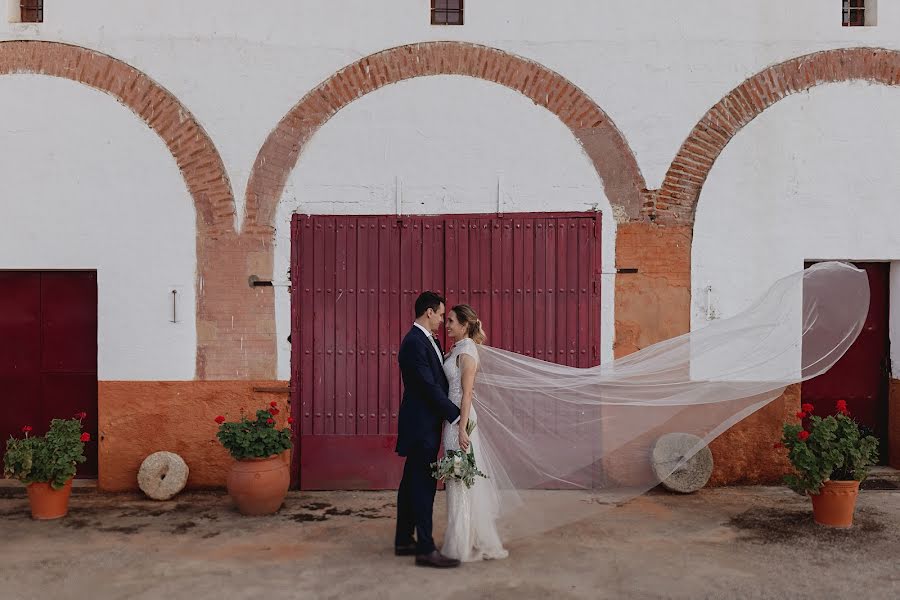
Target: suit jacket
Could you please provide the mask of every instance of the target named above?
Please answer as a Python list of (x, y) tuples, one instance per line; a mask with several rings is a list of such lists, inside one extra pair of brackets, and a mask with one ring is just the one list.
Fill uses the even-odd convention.
[(436, 453), (441, 443), (442, 421), (452, 422), (460, 416), (460, 410), (448, 397), (449, 385), (431, 339), (418, 327), (413, 326), (401, 343), (398, 357), (404, 389), (399, 411), (398, 432), (396, 451), (400, 456), (408, 456), (412, 450), (417, 450)]

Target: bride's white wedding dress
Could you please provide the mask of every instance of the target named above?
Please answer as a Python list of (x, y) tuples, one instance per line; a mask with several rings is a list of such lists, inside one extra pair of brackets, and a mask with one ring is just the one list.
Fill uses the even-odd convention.
[[(489, 478), (477, 477), (473, 486), (469, 489), (460, 480), (446, 480), (446, 492), (448, 519), (442, 554), (466, 562), (487, 559), (500, 559), (508, 556), (508, 552), (504, 549), (497, 530), (496, 521), (500, 511), (500, 498), (495, 480), (491, 478), (489, 464), (480, 448), (480, 432), (477, 426), (478, 420), (473, 402), (468, 418), (476, 423), (476, 427), (470, 436), (470, 441), (475, 457), (476, 464)], [(444, 370), (449, 383), (449, 399), (457, 405), (461, 406), (462, 396), (461, 371), (458, 364), (458, 357), (462, 354), (470, 355), (478, 363), (478, 351), (476, 342), (468, 338), (458, 341), (444, 363)], [(444, 423), (443, 442), (445, 450), (459, 450), (459, 425)]]

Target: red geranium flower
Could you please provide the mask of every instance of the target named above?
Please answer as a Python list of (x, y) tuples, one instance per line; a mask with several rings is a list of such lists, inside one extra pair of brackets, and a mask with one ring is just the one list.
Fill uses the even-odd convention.
[(814, 411), (814, 407), (813, 405), (808, 403), (804, 403), (803, 405), (802, 403), (801, 409), (805, 412), (810, 414)]
[(269, 409), (268, 412), (274, 416), (279, 414), (279, 409), (273, 407)]
[(275, 408), (277, 405), (277, 401), (271, 401), (269, 405), (270, 407)]
[(74, 418), (81, 420), (82, 420), (87, 417), (87, 413), (82, 411), (83, 412), (79, 412), (74, 415)]
[(802, 441), (804, 441), (810, 436), (809, 432), (804, 430), (798, 433), (798, 439)]
[(81, 442), (89, 442), (91, 438), (89, 433), (85, 432), (81, 434), (81, 439), (80, 437)]
[(293, 424), (294, 421), (292, 417), (288, 417), (287, 422), (289, 424)]
[(847, 410), (847, 405), (846, 400), (838, 400), (836, 404), (836, 406), (837, 410), (842, 412)]
[(27, 434), (27, 433), (31, 432), (33, 428), (31, 426), (27, 425), (23, 427), (22, 428), (22, 432)]
[(266, 421), (267, 424), (271, 424), (270, 425), (275, 423), (274, 419), (270, 418), (269, 417)]
[(224, 416), (220, 415), (214, 419), (216, 423), (221, 424), (226, 420)]
[(800, 419), (802, 419), (806, 417), (807, 416), (805, 412), (804, 412), (801, 411), (796, 413), (796, 417)]

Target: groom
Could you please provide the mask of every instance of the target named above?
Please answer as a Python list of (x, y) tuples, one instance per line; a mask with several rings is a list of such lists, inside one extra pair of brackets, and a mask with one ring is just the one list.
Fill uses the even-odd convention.
[(403, 475), (398, 492), (395, 554), (399, 556), (416, 555), (415, 565), (441, 568), (458, 567), (461, 561), (446, 557), (437, 551), (432, 536), (432, 514), (437, 481), (432, 477), (430, 464), (437, 460), (443, 421), (456, 422), (460, 416), (459, 408), (448, 399), (449, 386), (443, 370), (443, 354), (435, 334), (443, 321), (446, 300), (434, 292), (426, 291), (419, 296), (415, 304), (415, 322), (401, 344), (398, 357), (403, 381), (404, 391), (399, 413), (397, 453), (406, 458)]

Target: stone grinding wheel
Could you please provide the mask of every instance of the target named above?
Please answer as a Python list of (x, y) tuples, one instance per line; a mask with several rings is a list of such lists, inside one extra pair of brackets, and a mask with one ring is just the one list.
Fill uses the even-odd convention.
[(172, 452), (160, 451), (147, 456), (142, 463), (137, 478), (140, 489), (149, 497), (156, 500), (168, 500), (183, 490), (186, 484), (189, 472), (188, 466), (180, 456)]
[(698, 490), (705, 486), (711, 475), (713, 468), (713, 458), (709, 447), (705, 445), (683, 464), (670, 474), (671, 469), (681, 461), (684, 456), (702, 442), (701, 438), (688, 433), (669, 433), (662, 436), (656, 441), (652, 453), (651, 461), (654, 472), (665, 488), (671, 491), (682, 493), (690, 493)]

